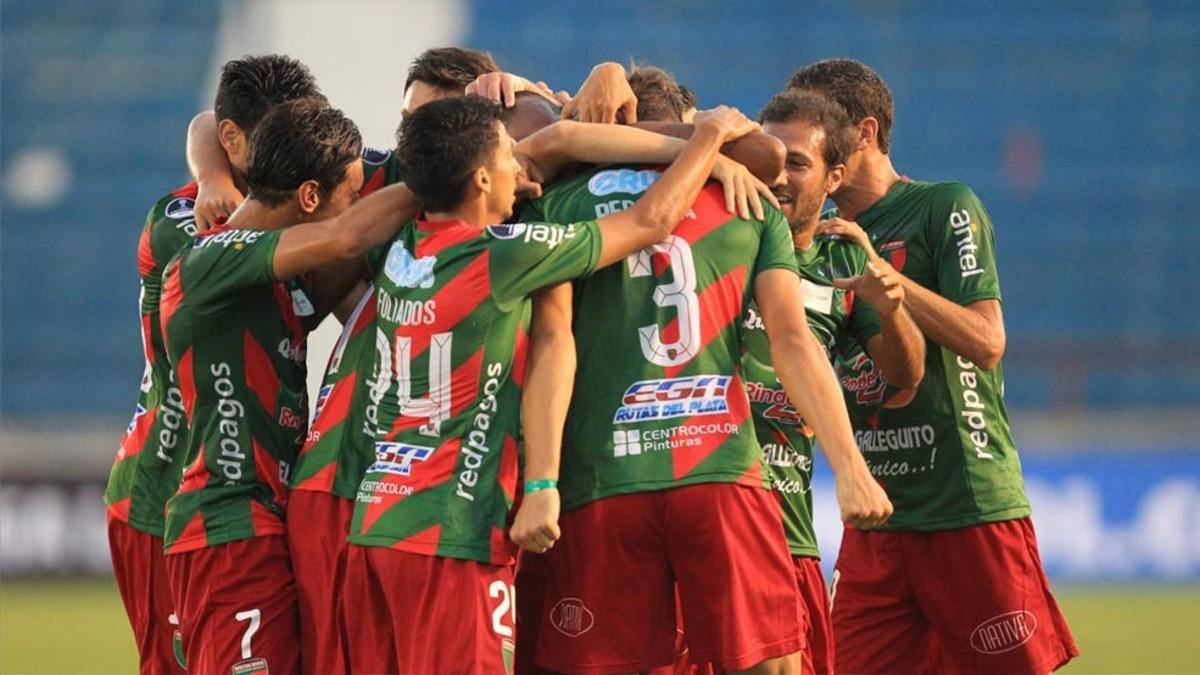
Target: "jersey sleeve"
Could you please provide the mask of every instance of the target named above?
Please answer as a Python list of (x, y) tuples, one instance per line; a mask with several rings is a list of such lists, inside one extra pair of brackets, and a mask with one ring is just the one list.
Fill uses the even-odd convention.
[(601, 234), (596, 220), (564, 225), (545, 223), (523, 223), (488, 227), (491, 288), (493, 298), (502, 306), (507, 306), (541, 288), (563, 281), (589, 275), (595, 269), (601, 250)]
[(276, 281), (274, 274), (274, 255), (281, 233), (277, 231), (237, 230), (227, 230), (218, 234), (195, 240), (192, 248), (185, 253), (181, 262), (181, 276), (189, 296), (200, 302), (214, 302), (228, 297), (245, 288)]
[(993, 226), (989, 216), (978, 198), (969, 187), (960, 183), (950, 183), (941, 187), (934, 200), (928, 223), (935, 231), (929, 232), (934, 264), (937, 270), (938, 284), (941, 295), (961, 305), (987, 299), (1001, 298), (995, 254)]
[(361, 156), (363, 164), (364, 176), (363, 186), (360, 191), (360, 197), (364, 197), (382, 188), (402, 181), (399, 162), (394, 152), (386, 150), (363, 146)]
[(786, 221), (783, 216), (778, 210), (768, 207), (766, 220), (763, 224), (761, 243), (755, 261), (754, 276), (771, 269), (787, 269), (799, 275), (792, 236)]

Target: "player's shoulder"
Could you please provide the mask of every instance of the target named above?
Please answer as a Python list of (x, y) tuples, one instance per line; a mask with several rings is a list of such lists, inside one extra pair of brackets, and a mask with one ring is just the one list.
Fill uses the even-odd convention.
[(198, 183), (192, 181), (158, 198), (151, 207), (148, 213), (148, 221), (170, 220), (177, 221), (194, 220), (195, 201), (198, 193)]
[(194, 213), (195, 201), (198, 189), (196, 182), (191, 182), (168, 193), (157, 200), (147, 214), (142, 240), (139, 246), (139, 257), (148, 259), (139, 262), (143, 267), (154, 261), (160, 264), (164, 263), (181, 247), (198, 234)]
[(914, 187), (919, 197), (929, 202), (934, 208), (943, 206), (948, 208), (957, 205), (979, 204), (979, 198), (973, 189), (966, 183), (960, 181), (914, 182)]
[(837, 276), (855, 276), (862, 273), (866, 270), (868, 259), (866, 252), (862, 247), (850, 240), (840, 237), (819, 237), (814, 241), (820, 250), (821, 257), (826, 260), (833, 268)]

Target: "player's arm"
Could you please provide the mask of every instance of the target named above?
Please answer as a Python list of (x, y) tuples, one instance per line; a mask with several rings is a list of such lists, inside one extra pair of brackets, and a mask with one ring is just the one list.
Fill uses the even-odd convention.
[(822, 450), (835, 474), (837, 496), (843, 521), (860, 529), (882, 525), (892, 513), (892, 506), (882, 489), (875, 481), (855, 444), (841, 390), (826, 355), (808, 327), (805, 316), (803, 291), (796, 273), (786, 269), (767, 269), (755, 277), (755, 295), (770, 341), (772, 358), (777, 375), (793, 405), (815, 432)]
[(198, 183), (198, 191), (194, 212), (197, 226), (201, 232), (209, 230), (219, 218), (228, 218), (244, 199), (236, 184), (226, 153), (219, 140), (217, 120), (213, 111), (205, 111), (196, 115), (189, 125), (187, 134), (186, 155), (189, 170)]
[(541, 481), (558, 481), (563, 430), (572, 393), (576, 366), (575, 340), (572, 331), (572, 287), (568, 281), (538, 292), (533, 298), (533, 311), (525, 385), (522, 397), (522, 410), (525, 451), (525, 482), (528, 489), (541, 488), (525, 494), (510, 531), (513, 541), (526, 550), (541, 553), (551, 548), (561, 535), (558, 523), (560, 500), (557, 487), (545, 487)]
[(281, 231), (274, 253), (273, 265), (275, 279), (286, 279), (338, 262), (357, 263), (370, 250), (387, 242), (410, 220), (416, 216), (420, 207), (419, 200), (403, 183), (386, 187), (360, 200), (334, 218), (295, 225)]
[(623, 211), (605, 216), (598, 221), (601, 237), (601, 249), (596, 270), (618, 261), (638, 250), (663, 239), (680, 223), (697, 197), (711, 171), (722, 144), (749, 132), (758, 127), (735, 109), (722, 107), (699, 114), (696, 132), (686, 145), (682, 153), (634, 205)]
[(1006, 347), (1006, 336), (1000, 302), (994, 299), (985, 299), (963, 306), (941, 296), (904, 276), (903, 285), (906, 295), (906, 304), (919, 329), (931, 339), (949, 350), (966, 358), (982, 370), (990, 370), (999, 364)]
[[(759, 130), (725, 144), (721, 150), (722, 154), (746, 166), (755, 177), (772, 185), (782, 173), (786, 157), (786, 149), (782, 141)], [(682, 139), (690, 138), (695, 129), (694, 124), (663, 122), (639, 122), (636, 127)]]
[[(675, 160), (687, 145), (685, 140), (626, 126), (592, 124), (561, 120), (529, 136), (515, 146), (513, 151), (525, 157), (527, 169), (539, 183), (549, 182), (566, 165), (578, 162), (597, 164), (620, 162), (651, 163), (669, 163)], [(727, 209), (732, 212), (735, 208), (742, 218), (749, 219), (751, 215), (760, 220), (764, 217), (760, 196), (777, 206), (775, 199), (768, 186), (753, 176), (746, 167), (728, 157), (718, 157), (713, 165), (712, 177), (723, 184)]]

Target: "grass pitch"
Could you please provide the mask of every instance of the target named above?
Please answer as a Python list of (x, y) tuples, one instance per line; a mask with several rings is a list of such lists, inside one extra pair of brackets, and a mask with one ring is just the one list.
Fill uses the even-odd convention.
[[(0, 674), (32, 673), (133, 673), (138, 670), (133, 638), (114, 584), (111, 580), (8, 581), (0, 584)], [(1073, 675), (1108, 673), (1200, 673), (1200, 586), (1163, 587), (1063, 586), (1055, 589), (1083, 655), (1061, 672)]]

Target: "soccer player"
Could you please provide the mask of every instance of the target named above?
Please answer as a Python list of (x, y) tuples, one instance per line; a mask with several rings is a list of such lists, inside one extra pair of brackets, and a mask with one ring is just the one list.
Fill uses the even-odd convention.
[(298, 657), (295, 592), (284, 534), (283, 511), (290, 465), (304, 437), (307, 415), (304, 362), (306, 333), (346, 290), (337, 276), (326, 274), (322, 278), (340, 281), (310, 288), (299, 276), (337, 261), (352, 261), (391, 236), (418, 207), (403, 185), (385, 189), (344, 214), (362, 183), (359, 134), (354, 124), (316, 98), (279, 105), (263, 119), (253, 136), (246, 178), (249, 197), (223, 227), (186, 245), (165, 267), (160, 312), (167, 351), (178, 378), (188, 424), (184, 445), (186, 466), (181, 485), (166, 507), (166, 564), (189, 667), (194, 672), (297, 671)]
[[(833, 580), (832, 605), (837, 670), (844, 672), (977, 672), (1044, 673), (1061, 667), (1079, 653), (1042, 570), (1019, 463), (1004, 404), (1001, 359), (1005, 344), (992, 224), (978, 197), (962, 182), (915, 182), (897, 174), (889, 154), (894, 108), (892, 94), (880, 76), (862, 63), (838, 58), (802, 67), (791, 76), (788, 87), (816, 92), (842, 105), (856, 126), (857, 137), (843, 183), (833, 195), (841, 218), (823, 225), (826, 232), (854, 236), (853, 220), (902, 276), (906, 308), (928, 340), (924, 378), (915, 392), (890, 401), (857, 393), (849, 398), (864, 456), (896, 507), (888, 527), (875, 532), (846, 528)], [(865, 382), (879, 364), (868, 358), (850, 366), (844, 380)]]
[[(780, 139), (788, 149), (783, 183), (774, 190), (790, 229), (805, 293), (805, 313), (810, 327), (831, 358), (854, 360), (865, 349), (881, 367), (888, 382), (900, 387), (915, 388), (923, 375), (925, 341), (904, 308), (899, 275), (870, 250), (844, 239), (814, 237), (826, 197), (841, 184), (855, 134), (844, 111), (836, 104), (810, 92), (786, 91), (773, 97), (758, 115), (765, 132)], [(767, 334), (756, 306), (752, 305), (743, 325), (745, 335), (742, 360), (757, 437), (763, 448), (763, 459), (783, 509), (783, 520), (802, 601), (806, 641), (802, 665), (804, 673), (833, 673), (833, 633), (812, 519), (811, 487), (814, 435), (790, 403), (773, 369)]]
[(517, 486), (517, 440), (529, 294), (541, 287), (592, 272), (663, 236), (681, 218), (713, 166), (720, 144), (754, 128), (737, 112), (724, 109), (706, 117), (696, 135), (639, 208), (566, 226), (546, 223), (500, 224), (512, 214), (519, 167), (496, 105), (471, 96), (433, 102), (404, 118), (399, 153), (406, 177), (424, 204), (426, 217), (409, 226), (391, 243), (377, 268), (380, 373), (387, 385), (380, 406), (375, 461), (361, 484), (353, 521), (344, 604), (352, 670), (366, 672), (502, 671), (513, 650), (511, 547), (505, 536), (505, 520)]
[[(562, 539), (551, 551), (546, 607), (538, 644), (538, 665), (556, 670), (643, 671), (675, 663), (675, 588), (677, 584), (691, 663), (713, 663), (726, 670), (795, 670), (802, 641), (795, 583), (777, 503), (769, 492), (749, 415), (749, 402), (739, 374), (741, 316), (751, 296), (759, 300), (787, 391), (812, 418), (835, 468), (843, 517), (863, 527), (884, 521), (891, 509), (853, 444), (845, 410), (832, 370), (796, 308), (804, 305), (788, 226), (778, 211), (768, 210), (764, 221), (730, 217), (711, 188), (704, 190), (674, 235), (629, 257), (624, 264), (576, 283), (574, 304), (579, 366), (562, 449)], [(575, 220), (632, 208), (660, 174), (643, 166), (592, 170), (553, 187), (524, 215), (532, 219)]]
[[(142, 339), (146, 365), (135, 415), (124, 437), (111, 472), (104, 500), (108, 507), (110, 549), (116, 578), (137, 641), (142, 673), (182, 672), (172, 645), (175, 629), (163, 555), (164, 505), (179, 483), (184, 459), (176, 455), (186, 431), (182, 396), (167, 358), (159, 318), (160, 275), (167, 261), (199, 232), (193, 212), (198, 186), (194, 181), (162, 197), (149, 212), (138, 245)], [(306, 66), (284, 56), (266, 55), (230, 61), (223, 67), (214, 106), (219, 123), (221, 161), (233, 166), (235, 179), (244, 185), (249, 136), (269, 109), (280, 102), (321, 95)]]

